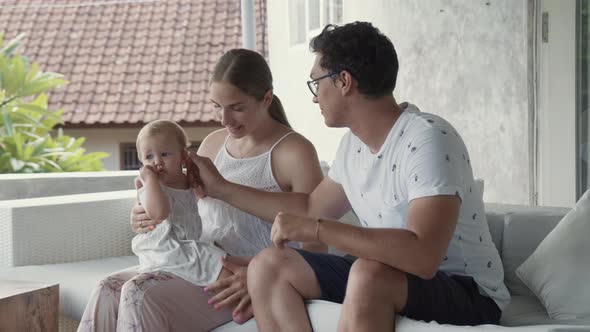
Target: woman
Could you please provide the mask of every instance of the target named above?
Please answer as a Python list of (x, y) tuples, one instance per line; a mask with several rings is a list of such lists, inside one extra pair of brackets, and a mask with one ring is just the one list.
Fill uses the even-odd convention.
[[(203, 237), (214, 242), (230, 255), (224, 262), (224, 267), (233, 272), (232, 276), (220, 280), (203, 289), (167, 272), (139, 274), (133, 269), (118, 272), (103, 279), (95, 290), (82, 318), (79, 330), (112, 331), (117, 327), (117, 316), (130, 315), (137, 317), (129, 328), (147, 331), (180, 330), (207, 331), (232, 320), (242, 324), (253, 315), (246, 287), (246, 277), (247, 265), (251, 257), (272, 244), (270, 238), (271, 220), (265, 221), (212, 198), (202, 198), (198, 204), (198, 211), (203, 223)], [(269, 191), (302, 192), (311, 192), (323, 178), (315, 149), (311, 143), (291, 129), (279, 99), (273, 94), (272, 77), (269, 67), (262, 56), (255, 52), (243, 49), (234, 49), (224, 54), (215, 66), (210, 83), (210, 97), (224, 128), (207, 135), (197, 154), (212, 159), (222, 175), (230, 181)], [(137, 204), (132, 210), (131, 223), (133, 230), (139, 234), (153, 230), (158, 221), (151, 220), (141, 205)], [(327, 249), (313, 244), (302, 244), (307, 250), (323, 250)], [(119, 330), (127, 328), (120, 323)]]

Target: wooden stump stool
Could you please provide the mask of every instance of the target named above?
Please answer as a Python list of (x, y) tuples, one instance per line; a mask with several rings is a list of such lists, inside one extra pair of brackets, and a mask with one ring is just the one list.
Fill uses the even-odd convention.
[(59, 285), (55, 284), (27, 281), (5, 280), (0, 280), (0, 331), (41, 331), (58, 332), (59, 295)]

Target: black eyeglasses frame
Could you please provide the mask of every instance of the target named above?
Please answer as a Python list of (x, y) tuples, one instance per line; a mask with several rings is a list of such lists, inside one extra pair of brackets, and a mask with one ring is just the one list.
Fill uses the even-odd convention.
[(308, 87), (310, 91), (314, 96), (315, 97), (317, 97), (317, 93), (319, 86), (319, 81), (326, 78), (331, 77), (332, 77), (338, 74), (337, 72), (334, 72), (324, 75), (312, 80), (310, 80), (306, 82)]

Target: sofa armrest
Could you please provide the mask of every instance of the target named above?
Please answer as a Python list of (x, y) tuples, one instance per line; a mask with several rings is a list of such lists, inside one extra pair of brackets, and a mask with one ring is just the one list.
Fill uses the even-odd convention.
[(129, 223), (130, 211), (136, 200), (136, 190), (106, 192), (0, 201), (0, 268), (30, 265), (63, 263), (127, 255), (131, 254), (131, 240), (133, 236)]
[(564, 207), (538, 206), (523, 205), (517, 204), (493, 203), (485, 203), (485, 207), (486, 211), (492, 211), (496, 213), (505, 214), (514, 214), (529, 215), (542, 214), (542, 215), (550, 213), (551, 214), (558, 214), (565, 215), (572, 208)]

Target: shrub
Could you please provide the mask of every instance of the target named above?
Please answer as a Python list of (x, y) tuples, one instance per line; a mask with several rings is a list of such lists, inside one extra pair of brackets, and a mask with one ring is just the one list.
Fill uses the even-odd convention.
[(86, 138), (74, 138), (64, 134), (62, 128), (54, 129), (57, 124), (64, 124), (62, 115), (64, 110), (53, 111), (48, 109), (46, 92), (68, 83), (61, 74), (50, 72), (41, 72), (37, 63), (30, 63), (26, 57), (16, 53), (23, 35), (21, 35), (4, 45), (2, 33), (0, 35), (0, 173), (32, 173), (55, 172), (90, 171), (100, 171), (105, 169), (101, 160), (109, 155), (103, 152), (86, 153), (82, 146)]

